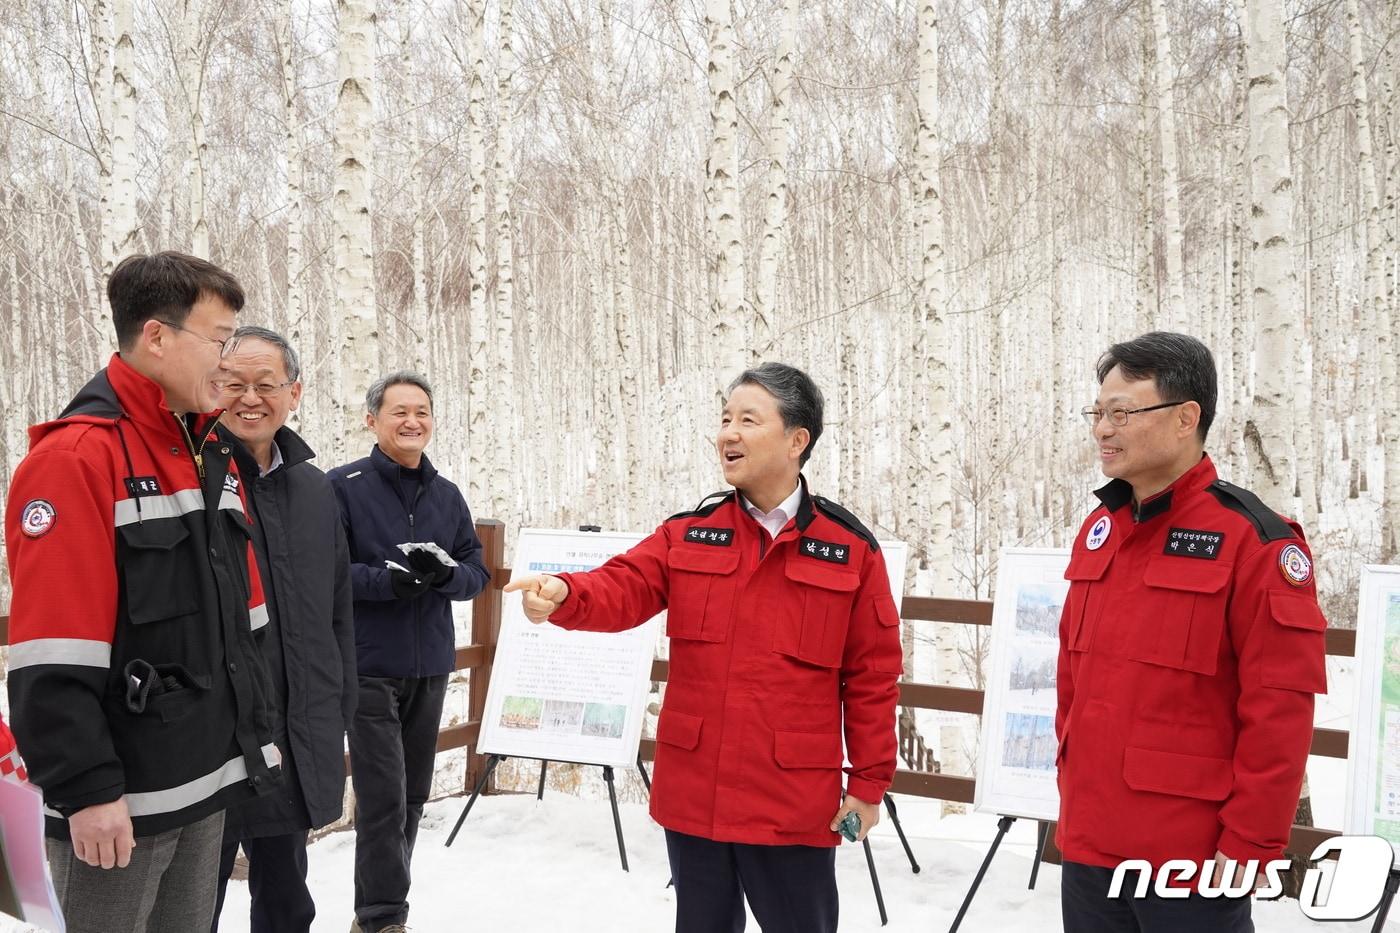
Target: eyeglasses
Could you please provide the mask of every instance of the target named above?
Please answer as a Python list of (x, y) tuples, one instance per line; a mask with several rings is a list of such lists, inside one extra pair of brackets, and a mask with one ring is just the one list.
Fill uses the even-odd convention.
[(237, 398), (242, 396), (251, 388), (259, 398), (266, 398), (274, 396), (284, 389), (294, 384), (296, 380), (289, 380), (281, 383), (262, 383), (250, 384), (238, 382), (217, 382), (213, 384), (222, 394), (230, 398)]
[(1089, 426), (1093, 427), (1106, 416), (1112, 425), (1120, 427), (1126, 425), (1130, 415), (1178, 406), (1186, 403), (1184, 401), (1166, 402), (1151, 406), (1134, 409), (1113, 408), (1106, 411), (1102, 409), (1087, 407), (1079, 412)]
[(219, 355), (222, 357), (226, 352), (229, 339), (221, 339), (207, 336), (187, 328), (181, 325), (164, 319), (156, 318), (156, 320), (175, 330), (188, 333), (202, 340), (217, 344), (219, 348)]

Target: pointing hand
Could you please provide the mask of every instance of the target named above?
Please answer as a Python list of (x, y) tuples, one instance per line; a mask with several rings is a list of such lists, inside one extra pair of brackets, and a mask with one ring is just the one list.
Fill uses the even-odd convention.
[(511, 582), (504, 588), (504, 592), (522, 592), (524, 613), (530, 621), (537, 624), (547, 620), (569, 596), (569, 588), (562, 579), (549, 575), (536, 575)]

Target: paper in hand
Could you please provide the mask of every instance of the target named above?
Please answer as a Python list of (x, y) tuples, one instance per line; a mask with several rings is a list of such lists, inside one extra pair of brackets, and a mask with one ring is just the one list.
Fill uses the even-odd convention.
[(408, 542), (397, 545), (398, 549), (406, 555), (410, 555), (414, 551), (426, 551), (439, 561), (442, 566), (451, 568), (457, 566), (457, 562), (445, 551), (434, 542)]
[(386, 559), (385, 564), (386, 568), (392, 570), (397, 570), (406, 573), (413, 573), (414, 571), (397, 563), (390, 559)]

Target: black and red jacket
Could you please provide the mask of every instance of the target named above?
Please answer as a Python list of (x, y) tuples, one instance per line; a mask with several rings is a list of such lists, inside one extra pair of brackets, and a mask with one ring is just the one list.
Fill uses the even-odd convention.
[(185, 825), (269, 787), (278, 776), (278, 751), (271, 741), (266, 679), (253, 631), (267, 620), (232, 443), (217, 431), (216, 414), (181, 418), (167, 409), (160, 387), (114, 355), (107, 368), (85, 385), (58, 420), (30, 428), (30, 451), (12, 476), (6, 516), (7, 553), (13, 586), (8, 684), (14, 732), (32, 782), (44, 791), (49, 835), (67, 839), (66, 815), (125, 796), (137, 837)]

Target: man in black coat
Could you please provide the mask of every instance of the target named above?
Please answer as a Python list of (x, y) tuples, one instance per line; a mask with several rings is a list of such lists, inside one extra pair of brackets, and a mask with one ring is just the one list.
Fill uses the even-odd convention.
[(298, 355), (282, 336), (260, 327), (241, 327), (235, 332), (219, 370), (225, 426), (244, 443), (236, 452), (252, 508), (254, 541), (269, 608), (269, 630), (263, 642), (277, 713), (274, 735), (283, 757), (284, 780), (279, 791), (227, 812), (218, 891), (219, 910), (240, 843), (249, 861), (252, 933), (307, 933), (316, 909), (306, 884), (308, 830), (331, 823), (342, 815), (344, 792), (344, 736), (355, 709), (357, 692), (348, 550), (332, 488), (323, 473), (309, 462), (314, 452), (285, 423), (301, 400)]
[(470, 511), (458, 487), (436, 471), (424, 453), (433, 429), (431, 387), (421, 375), (397, 371), (378, 380), (366, 394), (367, 422), (377, 441), (369, 456), (332, 470), (328, 476), (335, 490), (350, 547), (360, 701), (350, 732), (351, 769), (356, 797), (355, 913), (360, 931), (403, 931), (409, 909), (410, 862), (422, 809), (431, 788), (435, 748), (448, 676), (456, 668), (452, 602), (472, 599), (489, 582)]

